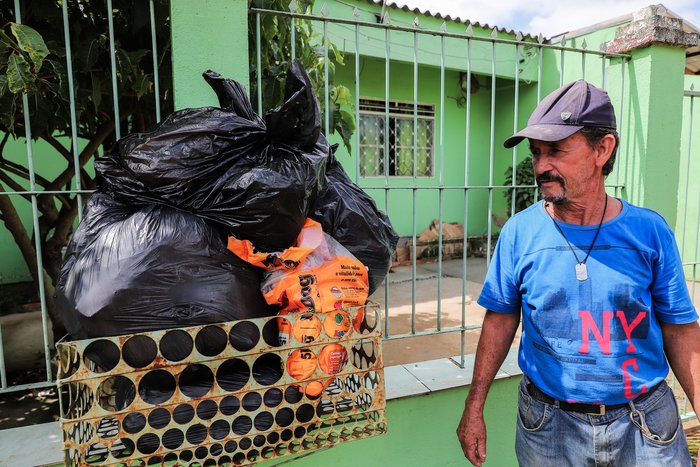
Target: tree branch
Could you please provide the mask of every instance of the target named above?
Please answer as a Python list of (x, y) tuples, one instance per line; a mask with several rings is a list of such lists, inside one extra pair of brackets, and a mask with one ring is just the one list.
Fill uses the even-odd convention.
[(49, 135), (50, 136), (42, 136), (40, 137), (50, 144), (58, 153), (62, 155), (67, 162), (72, 162), (72, 154), (70, 150), (66, 148), (53, 136)]
[(67, 242), (68, 237), (72, 229), (74, 221), (77, 215), (77, 199), (73, 199), (71, 204), (61, 209), (57, 220), (54, 225), (54, 230), (51, 238), (46, 241), (44, 246), (45, 260), (45, 268), (55, 283), (58, 279), (59, 274), (62, 261), (62, 254), (61, 249)]
[[(20, 192), (26, 190), (22, 186), (17, 183), (10, 177), (4, 172), (0, 171), (0, 181), (4, 183), (10, 187), (14, 191)], [(30, 201), (32, 196), (25, 194), (19, 195), (26, 200)]]
[[(79, 165), (81, 168), (86, 164), (99, 148), (107, 137), (111, 134), (114, 129), (114, 122), (110, 120), (111, 121), (106, 122), (98, 129), (93, 137), (79, 155)], [(59, 189), (67, 183), (69, 183), (71, 179), (75, 174), (75, 168), (74, 169), (71, 165), (53, 180), (46, 188), (49, 191), (54, 191)]]
[(49, 232), (55, 225), (59, 216), (59, 212), (53, 200), (53, 195), (45, 195), (43, 196), (37, 196), (37, 201), (38, 209), (42, 214), (39, 220), (39, 233), (42, 244), (46, 241)]
[[(10, 199), (9, 195), (0, 196), (0, 210), (4, 217), (4, 224), (13, 237), (35, 281), (38, 279), (36, 268), (37, 261), (37, 257), (35, 249), (30, 237), (21, 220), (17, 212), (15, 207)], [(0, 184), (0, 191), (4, 191), (4, 187)]]
[(0, 143), (0, 158), (2, 158), (4, 153), (4, 149), (9, 138), (10, 134), (9, 132), (6, 132), (3, 137), (2, 141)]
[[(7, 229), (10, 233), (19, 249), (31, 274), (37, 291), (39, 278), (38, 273), (38, 257), (34, 245), (17, 212), (8, 195), (0, 196), (0, 213), (2, 213), (2, 219)], [(55, 294), (55, 289), (52, 278), (43, 270), (45, 297), (47, 304), (47, 311), (52, 322), (54, 334), (58, 340), (65, 332), (62, 321), (56, 312), (53, 298)], [(0, 191), (5, 191), (4, 187), (0, 184)]]
[[(28, 169), (22, 165), (16, 163), (0, 157), (0, 170), (4, 170), (8, 172), (18, 176), (28, 181), (30, 178)], [(41, 176), (35, 173), (35, 183), (40, 186), (45, 187), (49, 184), (49, 181)], [(22, 191), (26, 190), (23, 187), (21, 190)]]
[(88, 190), (92, 190), (96, 189), (96, 181), (95, 177), (90, 176), (85, 170), (81, 168), (81, 174), (82, 188)]

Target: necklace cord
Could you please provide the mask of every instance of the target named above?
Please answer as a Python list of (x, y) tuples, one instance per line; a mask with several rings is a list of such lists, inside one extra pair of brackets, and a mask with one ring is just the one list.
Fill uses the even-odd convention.
[(550, 215), (555, 226), (564, 239), (574, 255), (578, 264), (585, 264), (594, 246), (602, 226), (603, 221), (606, 213), (608, 201), (608, 196), (606, 193), (605, 199), (604, 208), (602, 216), (593, 239), (583, 260), (584, 261), (580, 261), (573, 247), (557, 222), (551, 214)]

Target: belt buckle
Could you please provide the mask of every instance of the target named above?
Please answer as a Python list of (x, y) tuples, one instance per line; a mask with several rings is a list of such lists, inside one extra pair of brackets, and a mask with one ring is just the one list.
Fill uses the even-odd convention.
[(596, 416), (604, 416), (606, 413), (606, 406), (603, 404), (601, 404), (600, 403), (598, 412), (588, 412), (589, 415)]

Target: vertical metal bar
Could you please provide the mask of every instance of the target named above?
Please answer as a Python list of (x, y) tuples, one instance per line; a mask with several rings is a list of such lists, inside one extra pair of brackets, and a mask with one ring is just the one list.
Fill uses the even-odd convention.
[(696, 279), (697, 269), (697, 254), (696, 257), (695, 261), (692, 266), (692, 272), (693, 284), (691, 294), (692, 300), (694, 303), (695, 291), (696, 287), (695, 286), (696, 282), (695, 277)]
[[(360, 111), (360, 62), (359, 41), (360, 37), (359, 32), (359, 23), (355, 23), (355, 89), (356, 127), (355, 134), (356, 152), (355, 183), (359, 183), (360, 171), (360, 123), (359, 119)], [(359, 21), (359, 11), (356, 7), (354, 15), (356, 21)]]
[(542, 86), (543, 61), (542, 53), (543, 49), (541, 43), (539, 47), (538, 60), (538, 68), (537, 91), (537, 103), (541, 102)]
[[(34, 233), (35, 247), (37, 258), (37, 280), (38, 284), (41, 309), (44, 350), (47, 381), (53, 381), (50, 358), (50, 346), (48, 336), (48, 317), (46, 304), (43, 263), (39, 219), (37, 195), (33, 192), (36, 192), (35, 173), (33, 155), (33, 148), (30, 117), (28, 96), (25, 92), (22, 96), (22, 100), (27, 151), (29, 178), (29, 188), (31, 192), (32, 216)], [(19, 0), (15, 0), (15, 8), (16, 22), (22, 24)]]
[[(387, 275), (384, 282), (384, 301), (385, 305), (384, 328), (384, 333), (385, 337), (390, 337), (389, 316), (390, 299), (389, 288), (389, 275)], [(390, 191), (387, 186), (384, 191), (386, 215), (390, 217), (390, 197), (389, 193)]]
[[(625, 84), (625, 68), (627, 63), (625, 58), (621, 58), (621, 82), (620, 105), (618, 120), (618, 132), (621, 132), (623, 128), (624, 108)], [(620, 174), (622, 167), (622, 158), (623, 154), (622, 147), (622, 138), (618, 144), (617, 155), (618, 159), (617, 163), (615, 189), (615, 196), (619, 198), (621, 189), (620, 186)], [(627, 180), (627, 174), (626, 159), (625, 162), (625, 180)]]
[(496, 88), (496, 44), (492, 41), (491, 85), (490, 120), (489, 153), (489, 177), (488, 200), (487, 235), (487, 250), (486, 254), (487, 262), (487, 268), (490, 263), (492, 227), (493, 197), (494, 171), (495, 130)]
[(601, 72), (602, 76), (602, 89), (606, 90), (607, 88), (607, 58), (606, 54), (601, 56), (602, 70)]
[[(416, 180), (417, 172), (417, 135), (418, 127), (417, 112), (418, 90), (418, 55), (417, 57), (418, 45), (417, 33), (415, 30), (413, 33), (413, 128), (413, 143), (412, 192), (412, 235), (414, 244), (416, 243), (417, 233), (417, 184)], [(416, 299), (417, 291), (416, 287), (417, 265), (416, 255), (414, 254), (412, 260), (412, 286), (411, 331), (414, 335), (416, 331)]]
[[(583, 50), (581, 53), (582, 65), (582, 79), (585, 80), (586, 74), (586, 54)], [(585, 44), (585, 39), (584, 42)]]
[[(514, 72), (515, 78), (514, 103), (513, 132), (516, 133), (518, 129), (519, 81), (519, 44), (516, 44), (515, 49), (515, 68)], [(511, 184), (512, 188), (511, 199), (511, 215), (514, 215), (516, 211), (516, 190), (515, 186), (517, 185), (517, 145), (514, 145), (512, 152), (512, 167)]]
[(0, 322), (0, 389), (4, 389), (8, 387), (6, 372), (5, 360), (4, 355), (4, 346), (2, 332), (2, 327)]
[[(385, 201), (388, 211), (389, 195), (389, 116), (390, 94), (390, 31), (387, 27), (385, 30), (385, 104), (384, 127), (384, 147)], [(389, 286), (385, 287), (385, 336), (389, 338)], [(416, 246), (414, 234), (412, 255), (415, 256)]]
[(467, 289), (466, 285), (467, 281), (468, 225), (469, 203), (469, 170), (470, 148), (470, 123), (471, 93), (471, 39), (467, 38), (466, 94), (465, 111), (465, 152), (464, 185), (464, 219), (462, 271), (462, 289), (461, 312), (460, 351), (460, 367), (464, 368), (464, 359), (466, 334), (465, 330), (466, 324), (466, 295)]
[(385, 103), (384, 126), (384, 164), (385, 188), (388, 188), (389, 184), (389, 136), (390, 138), (389, 129), (390, 92), (390, 33), (389, 29), (385, 29)]
[[(687, 162), (685, 186), (684, 205), (683, 219), (681, 231), (682, 233), (682, 238), (680, 251), (681, 253), (681, 261), (684, 261), (684, 252), (686, 237), (686, 223), (688, 211), (689, 181), (690, 177), (691, 158), (692, 136), (694, 104), (694, 97), (690, 95), (690, 100), (689, 104), (690, 108), (688, 139), (688, 147)], [(700, 233), (700, 232), (696, 231), (696, 235)], [(692, 281), (695, 281), (694, 276)]]
[[(542, 39), (541, 34), (538, 38), (538, 42), (540, 43), (539, 49), (538, 60), (538, 66), (537, 89), (537, 101), (538, 105), (541, 102), (542, 86), (543, 62), (542, 55), (543, 48), (541, 47)], [(537, 202), (539, 197), (539, 192), (536, 186), (534, 189), (534, 201)]]
[(324, 18), (323, 25), (324, 51), (324, 93), (325, 115), (324, 127), (325, 129), (325, 135), (328, 136), (330, 127), (330, 116), (329, 93), (329, 76), (328, 53), (329, 41), (327, 27), (328, 22)]
[(564, 35), (560, 44), (561, 45), (560, 54), (560, 86), (563, 86), (564, 82), (565, 56), (564, 47), (566, 39)]
[(290, 30), (291, 35), (290, 40), (291, 44), (291, 62), (292, 60), (293, 62), (296, 57), (296, 18), (292, 16), (291, 18), (290, 16)]
[[(695, 227), (696, 237), (695, 252), (693, 262), (693, 277), (692, 275), (693, 285), (691, 295), (691, 297), (694, 303), (695, 297), (695, 289), (696, 269), (698, 261), (698, 257), (700, 241), (700, 197), (699, 195), (698, 200), (698, 211), (696, 214), (696, 229)], [(698, 194), (700, 195), (700, 189), (698, 190)]]
[(113, 13), (112, 0), (107, 0), (109, 34), (111, 67), (112, 77), (112, 87), (115, 124), (115, 133), (116, 139), (120, 139), (121, 137), (120, 115), (119, 102), (118, 88), (116, 68), (116, 56), (115, 43), (113, 19)]
[[(74, 179), (76, 192), (82, 189), (82, 184), (80, 175), (81, 169), (79, 159), (77, 127), (77, 119), (75, 101), (75, 91), (73, 75), (72, 60), (71, 44), (68, 19), (67, 0), (62, 3), (62, 10), (66, 59), (66, 69), (68, 84), (71, 128), (71, 146), (75, 175)], [(76, 193), (76, 198), (78, 209), (78, 219), (82, 220), (83, 211), (82, 194)]]
[(439, 136), (440, 142), (440, 160), (439, 183), (439, 210), (438, 217), (439, 221), (438, 256), (438, 277), (437, 300), (437, 332), (441, 331), (441, 312), (442, 290), (443, 262), (443, 220), (444, 186), (444, 152), (445, 140), (444, 136), (445, 118), (445, 37), (441, 35), (440, 80), (440, 132)]
[(256, 13), (256, 68), (257, 90), (257, 110), (259, 115), (262, 115), (262, 81), (261, 74), (262, 76), (261, 63), (261, 34), (260, 13)]
[(158, 54), (156, 33), (155, 14), (154, 0), (150, 0), (150, 20), (152, 44), (153, 66), (154, 96), (156, 121), (160, 123), (161, 117), (160, 98), (159, 75), (159, 71)]

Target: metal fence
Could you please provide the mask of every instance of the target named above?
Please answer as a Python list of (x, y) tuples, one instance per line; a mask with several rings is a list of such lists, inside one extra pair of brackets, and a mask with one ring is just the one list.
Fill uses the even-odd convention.
[[(698, 173), (700, 160), (700, 142), (698, 138), (700, 131), (700, 109), (698, 100), (700, 93), (691, 85), (689, 89), (684, 92), (683, 113), (684, 117), (681, 141), (681, 176), (679, 182), (679, 212), (676, 231), (676, 235), (692, 300), (696, 304), (698, 273), (698, 265), (700, 265), (700, 185), (696, 177), (691, 177), (691, 173)], [(688, 399), (674, 379), (674, 387), (682, 416), (686, 418), (693, 418), (695, 415), (688, 403)]]
[[(141, 4), (148, 18), (140, 37), (129, 37), (130, 31), (114, 27), (115, 16), (122, 19), (130, 13), (123, 2), (108, 0), (93, 2), (65, 1), (33, 10), (27, 3), (14, 0), (13, 18), (4, 18), (16, 24), (26, 24), (47, 38), (56, 36), (56, 43), (49, 44), (51, 61), (44, 66), (53, 66), (54, 74), (42, 76), (44, 80), (60, 89), (55, 96), (56, 101), (66, 100), (70, 123), (67, 127), (45, 137), (32, 132), (35, 127), (43, 128), (50, 115), (41, 115), (39, 101), (41, 97), (38, 91), (31, 95), (23, 93), (18, 111), (23, 115), (23, 125), (14, 138), (26, 137), (26, 157), (12, 158), (8, 134), (4, 134), (0, 150), (0, 197), (3, 219), (7, 224), (9, 216), (23, 217), (23, 201), (31, 203), (31, 227), (26, 236), (32, 240), (35, 259), (32, 273), (40, 305), (45, 373), (44, 380), (9, 384), (2, 329), (0, 329), (0, 393), (55, 386), (55, 367), (52, 363), (53, 344), (50, 330), (53, 282), (48, 272), (45, 255), (46, 246), (40, 233), (57, 228), (48, 223), (45, 210), (70, 216), (64, 227), (70, 230), (82, 219), (84, 197), (93, 191), (94, 181), (87, 163), (106, 146), (134, 128), (134, 109), (125, 108), (124, 101), (134, 102), (134, 96), (125, 97), (128, 89), (125, 65), (137, 66), (125, 43), (137, 40), (151, 47), (138, 57), (142, 66), (144, 91), (138, 100), (152, 99), (148, 106), (154, 108), (154, 115), (144, 115), (141, 123), (160, 121), (161, 106), (164, 99), (160, 83), (171, 79), (159, 75), (163, 62), (169, 60), (169, 43), (158, 42), (156, 32), (164, 29), (155, 19), (167, 15), (168, 5), (164, 0), (150, 0)], [(96, 144), (85, 139), (85, 116), (92, 108), (76, 108), (85, 98), (97, 111), (96, 121), (100, 124), (100, 141)], [(85, 89), (85, 73), (92, 73), (99, 82), (98, 72), (109, 76), (110, 89), (103, 89), (98, 81)], [(90, 44), (79, 44), (77, 40), (87, 29), (106, 23)], [(111, 116), (100, 107), (103, 94), (112, 106)], [(26, 21), (24, 12), (28, 10), (43, 27)], [(100, 58), (107, 57), (110, 65), (98, 69)], [(51, 147), (53, 162), (46, 160), (47, 141)], [(11, 241), (16, 233), (3, 230), (4, 239)], [(93, 70), (85, 69), (85, 60), (93, 60)], [(49, 17), (57, 21), (49, 25), (40, 22)], [(62, 24), (62, 41), (54, 28)], [(37, 144), (42, 144), (42, 155), (37, 157)], [(61, 174), (53, 180), (48, 174), (57, 171)], [(11, 336), (5, 335), (5, 345)], [(23, 252), (26, 261), (28, 249)], [(36, 15), (37, 11), (48, 16)]]
[[(354, 75), (347, 81), (355, 99), (355, 109), (361, 109), (361, 98), (384, 98), (383, 128), (389, 129), (393, 113), (390, 107), (395, 99), (406, 99), (406, 93), (394, 93), (394, 64), (403, 61), (412, 74), (403, 74), (400, 79), (410, 83), (413, 131), (413, 174), (397, 178), (389, 171), (390, 137), (383, 138), (384, 170), (380, 177), (363, 177), (359, 149), (364, 141), (359, 126), (354, 136), (354, 148), (344, 167), (359, 185), (373, 196), (395, 223), (410, 215), (409, 248), (414, 253), (419, 247), (418, 200), (423, 194), (434, 193), (430, 217), (438, 219), (436, 288), (435, 307), (427, 312), (417, 300), (418, 288), (426, 282), (418, 280), (418, 258), (411, 254), (410, 324), (405, 332), (395, 331), (396, 308), (402, 297), (392, 297), (392, 283), (383, 288), (385, 340), (428, 335), (460, 333), (460, 364), (464, 363), (466, 332), (480, 328), (479, 324), (469, 324), (467, 277), (472, 263), (466, 252), (474, 233), (470, 225), (470, 211), (477, 211), (482, 220), (479, 235), (483, 238), (486, 261), (488, 265), (498, 229), (493, 220), (495, 196), (510, 189), (510, 212), (515, 212), (517, 190), (529, 190), (535, 200), (538, 196), (533, 182), (518, 180), (517, 163), (528, 157), (522, 149), (515, 148), (506, 152), (500, 145), (502, 132), (521, 129), (529, 113), (546, 93), (565, 82), (584, 78), (605, 89), (615, 79), (616, 95), (624, 96), (626, 88), (625, 65), (630, 56), (589, 50), (585, 41), (576, 46), (563, 37), (558, 43), (546, 43), (542, 37), (503, 34), (496, 28), (483, 29), (476, 25), (462, 25), (462, 31), (454, 32), (444, 23), (435, 30), (422, 28), (418, 18), (395, 20), (387, 13), (373, 21), (373, 13), (356, 8), (344, 18), (331, 17), (325, 5), (319, 15), (252, 9), (256, 22), (257, 68), (260, 69), (260, 25), (266, 15), (274, 15), (280, 23), (286, 19), (289, 25), (308, 22), (323, 35), (318, 44), (323, 48), (323, 62), (329, 61), (329, 42), (341, 43), (346, 57), (354, 62)], [(464, 229), (461, 260), (460, 323), (446, 326), (443, 311), (445, 294), (443, 253), (445, 249), (443, 227), (446, 220), (445, 211), (458, 205)], [(435, 167), (432, 178), (418, 173), (419, 144), (418, 139), (419, 115), (426, 102), (420, 96), (424, 87), (439, 87), (435, 108)], [(466, 92), (464, 106), (460, 109), (463, 126), (447, 130), (446, 113), (453, 105), (448, 101), (446, 73), (463, 73), (466, 90), (472, 90), (473, 80), (479, 80), (489, 91), (487, 106), (475, 106), (471, 92)], [(621, 195), (627, 155), (623, 146), (619, 152), (617, 169), (608, 179), (607, 187), (611, 194)], [(362, 78), (361, 69), (365, 55), (383, 63), (383, 75)], [(503, 165), (504, 159), (512, 165), (511, 180), (507, 185), (494, 167)], [(421, 82), (419, 78), (425, 68), (433, 66), (439, 71), (438, 81)], [(325, 127), (328, 131), (329, 112), (328, 77), (326, 72), (326, 94), (318, 97), (325, 105)], [(488, 167), (487, 176), (481, 181), (470, 172), (474, 164)], [(465, 142), (461, 153), (450, 150), (447, 142), (457, 140)], [(485, 131), (474, 132), (474, 118), (489, 122)], [(510, 100), (510, 108), (503, 110), (499, 90), (505, 87), (504, 98)], [(615, 102), (620, 120), (624, 117), (624, 101)], [(460, 168), (461, 180), (455, 180), (453, 168)], [(432, 315), (427, 325), (419, 315)], [(528, 96), (522, 96), (522, 88), (527, 88)], [(426, 50), (432, 51), (432, 61), (427, 55)], [(383, 81), (383, 87), (370, 81)], [(258, 75), (258, 91), (262, 83)], [(262, 99), (258, 93), (259, 110)]]

